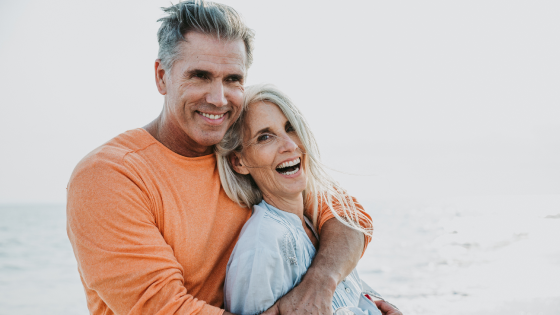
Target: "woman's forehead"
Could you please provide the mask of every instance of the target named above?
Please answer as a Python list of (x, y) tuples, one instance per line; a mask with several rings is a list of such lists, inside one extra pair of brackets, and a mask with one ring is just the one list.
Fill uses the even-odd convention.
[(287, 120), (284, 114), (276, 104), (266, 101), (261, 101), (250, 104), (247, 109), (247, 114), (245, 122), (245, 126), (252, 136), (259, 132), (261, 130), (265, 128), (275, 129), (275, 128), (284, 126)]

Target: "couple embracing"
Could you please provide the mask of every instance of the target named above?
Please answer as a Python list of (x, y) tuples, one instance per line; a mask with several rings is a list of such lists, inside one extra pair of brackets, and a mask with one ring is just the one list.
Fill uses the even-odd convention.
[(372, 229), (371, 219), (358, 202), (324, 172), (313, 135), (301, 113), (286, 95), (271, 85), (243, 86), (252, 59), (253, 33), (230, 6), (201, 1), (185, 1), (165, 9), (167, 13), (158, 32), (159, 54), (155, 64), (155, 77), (158, 90), (166, 98), (161, 114), (148, 125), (119, 135), (88, 154), (76, 167), (68, 184), (67, 227), (91, 314), (332, 314), (402, 314), (387, 302), (370, 300), (354, 268), (370, 240)]

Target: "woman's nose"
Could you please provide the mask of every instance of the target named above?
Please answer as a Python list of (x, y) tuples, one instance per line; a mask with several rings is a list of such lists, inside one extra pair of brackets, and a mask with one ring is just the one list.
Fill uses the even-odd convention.
[(297, 143), (290, 137), (287, 135), (283, 135), (285, 136), (281, 136), (282, 144), (280, 148), (281, 150), (281, 152), (290, 152), (294, 151), (299, 148), (298, 147)]

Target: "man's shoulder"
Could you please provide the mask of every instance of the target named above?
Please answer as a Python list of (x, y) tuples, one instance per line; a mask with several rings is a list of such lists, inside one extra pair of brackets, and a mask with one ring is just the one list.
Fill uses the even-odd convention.
[(98, 147), (86, 155), (77, 165), (74, 170), (72, 178), (76, 173), (87, 172), (88, 170), (98, 172), (103, 169), (116, 169), (124, 167), (124, 162), (127, 157), (136, 152), (143, 150), (157, 142), (144, 130), (139, 128), (124, 132)]

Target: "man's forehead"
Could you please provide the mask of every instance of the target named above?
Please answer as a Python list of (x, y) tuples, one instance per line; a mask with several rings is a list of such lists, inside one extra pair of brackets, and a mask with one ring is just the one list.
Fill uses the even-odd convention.
[(183, 57), (190, 63), (207, 63), (225, 66), (240, 66), (245, 68), (246, 62), (246, 54), (244, 42), (240, 39), (234, 40), (221, 39), (216, 37), (195, 32), (189, 32), (185, 38), (188, 41), (182, 43)]
[(188, 52), (185, 56), (188, 62), (192, 64), (207, 64), (205, 63), (224, 66), (238, 66), (245, 67), (245, 59), (241, 56), (225, 56), (218, 54), (214, 54), (210, 53), (206, 54), (200, 54), (194, 53), (188, 54)]

